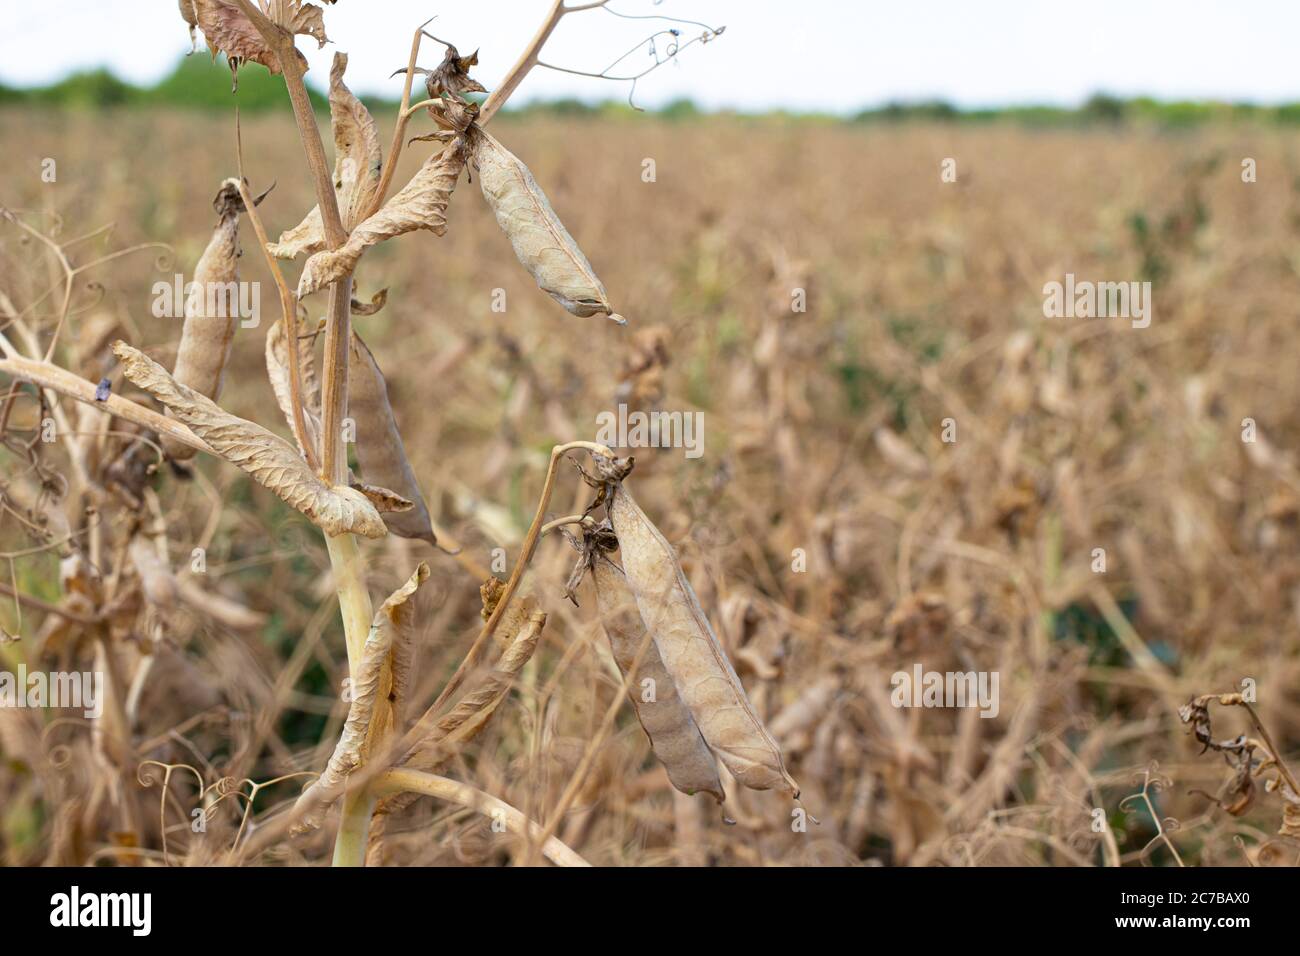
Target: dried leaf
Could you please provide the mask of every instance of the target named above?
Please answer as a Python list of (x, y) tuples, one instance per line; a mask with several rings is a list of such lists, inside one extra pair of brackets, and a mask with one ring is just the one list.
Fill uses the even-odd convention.
[[(278, 319), (267, 333), (265, 352), (268, 377), (280, 408), (291, 431), (295, 430), (286, 337), (284, 331), (283, 319)], [(321, 428), (320, 393), (314, 370), (314, 356), (309, 341), (301, 337), (303, 326), (299, 323), (299, 334), (295, 339), (299, 352), (299, 369), (301, 381), (303, 416), (307, 440), (318, 448)], [(299, 454), (306, 454), (299, 443)]]
[(292, 259), (303, 253), (312, 254), (324, 248), (324, 232), (323, 221), (319, 206), (314, 206), (300, 224), (282, 233), (277, 243), (267, 243), (267, 249), (274, 257), (282, 259)]
[[(194, 0), (198, 24), (214, 57), (219, 53), (225, 53), (234, 70), (242, 62), (255, 62), (264, 65), (273, 76), (282, 72), (275, 52), (268, 47), (257, 29), (234, 0)], [(308, 63), (300, 51), (297, 55), (304, 71)]]
[(739, 782), (752, 789), (784, 789), (797, 796), (799, 789), (784, 767), (779, 748), (754, 711), (731, 664), (716, 637), (668, 542), (634, 501), (623, 483), (612, 484), (607, 507), (617, 537), (625, 573), (646, 627), (653, 633), (655, 644), (666, 669), (706, 741)]
[[(656, 756), (664, 766), (674, 787), (689, 796), (699, 792), (710, 793), (720, 804), (725, 798), (714, 758), (689, 710), (683, 701), (652, 640), (650, 647), (643, 653), (635, 677), (628, 688), (628, 695)], [(626, 677), (645, 639), (646, 631), (636, 601), (623, 572), (606, 558), (598, 555), (590, 566), (601, 620), (620, 672)], [(646, 701), (647, 682), (652, 693)]]
[(297, 292), (299, 299), (335, 282), (352, 271), (365, 250), (387, 239), (420, 229), (426, 229), (440, 236), (446, 232), (446, 210), (465, 161), (461, 142), (453, 142), (428, 159), (407, 185), (387, 202), (379, 211), (356, 227), (341, 249), (320, 251), (307, 260), (300, 278)]
[(383, 309), (386, 304), (388, 291), (386, 288), (374, 294), (369, 303), (364, 303), (354, 297), (349, 304), (353, 315), (370, 316), (376, 314)]
[(165, 369), (122, 341), (114, 342), (113, 351), (123, 363), (124, 374), (136, 386), (152, 394), (221, 456), (241, 468), (332, 537), (346, 532), (376, 538), (388, 533), (378, 513), (366, 497), (352, 488), (326, 485), (287, 442), (255, 423), (231, 415), (205, 397), (176, 382)]
[(413, 505), (408, 510), (385, 513), (383, 519), (391, 532), (403, 537), (423, 540), (432, 545), (436, 543), (429, 512), (417, 479), (408, 459), (394, 416), (383, 374), (370, 350), (354, 331), (348, 373), (348, 413), (356, 425), (356, 456), (361, 473), (366, 480), (387, 487)]
[(436, 139), (454, 139), (456, 135), (466, 133), (472, 124), (477, 120), (479, 113), (479, 105), (456, 98), (439, 100), (428, 107), (428, 111), (441, 129), (429, 137), (416, 137), (417, 140)]
[(361, 492), (376, 508), (381, 514), (400, 513), (410, 511), (414, 506), (413, 502), (388, 488), (376, 485), (367, 484), (353, 478), (350, 482), (350, 487)]
[[(511, 688), (516, 677), (534, 653), (547, 618), (544, 612), (535, 609), (526, 619), (520, 622), (492, 671), (461, 697), (453, 708), (441, 717), (429, 733), (399, 762), (402, 767), (432, 772), (442, 765), (485, 727)], [(396, 812), (418, 799), (418, 794), (402, 793), (382, 800), (375, 812), (381, 814)]]
[(303, 792), (298, 801), (298, 807), (309, 808), (297, 829), (318, 828), (325, 811), (342, 790), (348, 775), (364, 764), (369, 754), (394, 725), (395, 716), (389, 696), (405, 689), (410, 657), (409, 645), (412, 616), (409, 599), (429, 576), (429, 566), (422, 561), (404, 585), (390, 596), (375, 615), (363, 649), (361, 661), (351, 681), (351, 700), (347, 719), (338, 743), (320, 778)]
[(620, 323), (624, 320), (613, 312), (605, 290), (586, 257), (563, 225), (527, 167), (488, 133), (476, 127), (471, 136), (475, 164), (480, 174), (480, 186), (501, 228), (510, 240), (516, 256), (541, 288), (571, 313), (578, 316), (607, 315)]
[(323, 9), (311, 3), (300, 3), (296, 0), (290, 0), (284, 7), (288, 22), (276, 24), (297, 35), (309, 35), (316, 39), (319, 49), (324, 47), (328, 41), (324, 28)]
[(407, 582), (387, 599), (377, 612), (372, 630), (377, 627), (387, 630), (391, 636), (387, 659), (381, 672), (378, 705), (366, 736), (366, 752), (372, 752), (397, 729), (402, 728), (413, 657), (413, 635), (415, 607), (408, 599), (429, 576), (429, 566), (422, 561)]
[[(341, 219), (345, 230), (350, 231), (369, 207), (381, 178), (382, 150), (376, 124), (369, 111), (343, 82), (348, 60), (346, 53), (336, 53), (332, 63), (329, 98), (335, 153), (333, 180)], [(315, 205), (298, 226), (282, 234), (278, 242), (268, 245), (268, 250), (277, 258), (291, 259), (302, 253), (314, 254), (325, 248), (323, 222), (319, 207)]]
[(195, 0), (178, 0), (179, 11), (188, 26), (191, 43), (191, 54), (196, 50), (196, 28), (198, 24), (198, 15), (195, 6)]

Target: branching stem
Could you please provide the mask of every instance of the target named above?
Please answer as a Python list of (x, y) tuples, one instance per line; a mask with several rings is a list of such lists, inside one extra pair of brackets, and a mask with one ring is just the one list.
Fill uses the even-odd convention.
[[(516, 808), (483, 791), (463, 783), (433, 774), (406, 769), (394, 769), (386, 772), (377, 779), (372, 789), (378, 796), (408, 791), (421, 793), (471, 809), (489, 817), (500, 818), (508, 831), (538, 842), (542, 829)], [(551, 837), (541, 842), (541, 850), (548, 859), (560, 866), (587, 867), (591, 864), (558, 839)]]

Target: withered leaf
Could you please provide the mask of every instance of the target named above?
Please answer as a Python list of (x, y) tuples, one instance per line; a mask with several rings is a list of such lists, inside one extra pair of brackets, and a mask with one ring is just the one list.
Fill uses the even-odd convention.
[(465, 161), (461, 142), (455, 141), (430, 157), (404, 188), (390, 199), (380, 210), (355, 228), (344, 245), (337, 250), (319, 251), (306, 261), (296, 293), (300, 299), (335, 282), (352, 271), (365, 250), (387, 239), (420, 229), (426, 229), (440, 236), (446, 232), (446, 210)]
[(178, 0), (179, 11), (184, 20), (187, 24), (191, 41), (191, 54), (196, 50), (196, 28), (198, 24), (198, 15), (195, 6), (195, 0)]
[[(345, 230), (351, 230), (369, 208), (381, 178), (382, 150), (376, 124), (369, 111), (343, 82), (348, 60), (346, 53), (336, 53), (332, 62), (329, 98), (335, 153), (333, 180), (340, 214)], [(278, 242), (267, 245), (269, 250), (277, 258), (291, 259), (302, 253), (312, 254), (325, 248), (323, 222), (319, 206), (314, 206), (300, 224), (282, 234)]]
[[(512, 625), (504, 621), (508, 641), (492, 670), (486, 674), (460, 699), (399, 762), (405, 768), (429, 771), (436, 770), (470, 740), (483, 730), (510, 690), (518, 674), (534, 654), (547, 617), (544, 612), (535, 609)], [(395, 812), (412, 803), (418, 795), (407, 792), (385, 798), (376, 809), (376, 813), (385, 814)]]
[(578, 316), (607, 315), (621, 324), (624, 320), (614, 313), (605, 290), (588, 260), (560, 220), (526, 165), (486, 132), (476, 126), (471, 133), (474, 162), (480, 174), (480, 186), (501, 228), (510, 241), (518, 259), (541, 288), (571, 313)]
[(298, 829), (318, 827), (324, 812), (341, 791), (349, 774), (364, 764), (375, 744), (384, 738), (400, 717), (399, 707), (407, 685), (410, 656), (410, 633), (414, 618), (408, 600), (429, 576), (429, 566), (422, 561), (404, 585), (392, 594), (376, 613), (363, 649), (361, 661), (351, 681), (351, 700), (345, 725), (337, 745), (320, 778), (303, 792), (298, 801), (300, 807), (309, 808)]
[(381, 515), (392, 514), (398, 514), (411, 511), (414, 506), (413, 502), (390, 489), (377, 485), (368, 484), (352, 477), (350, 481), (350, 487), (362, 493), (376, 508)]
[(353, 315), (370, 316), (376, 314), (383, 309), (386, 304), (388, 290), (385, 288), (380, 290), (372, 296), (369, 303), (365, 303), (354, 297), (349, 305)]
[(323, 48), (328, 41), (324, 28), (323, 9), (311, 3), (302, 3), (297, 0), (273, 0), (270, 9), (275, 10), (279, 8), (283, 21), (276, 24), (296, 35), (309, 35), (316, 39), (319, 48)]
[(433, 546), (436, 542), (429, 512), (415, 474), (407, 456), (389, 399), (386, 381), (374, 355), (354, 330), (348, 372), (348, 400), (349, 414), (356, 424), (356, 453), (358, 466), (365, 480), (384, 486), (413, 505), (409, 509), (388, 511), (382, 518), (390, 531), (402, 537), (424, 540)]
[(139, 351), (119, 340), (113, 344), (113, 352), (122, 362), (125, 376), (136, 386), (150, 393), (226, 460), (235, 464), (331, 536), (349, 533), (375, 538), (386, 536), (387, 531), (375, 507), (362, 493), (346, 486), (329, 487), (314, 473), (291, 445), (261, 426), (228, 413), (204, 396), (176, 382), (166, 370)]
[(282, 233), (277, 243), (267, 243), (267, 249), (274, 257), (282, 259), (292, 259), (303, 252), (310, 254), (324, 248), (324, 232), (323, 221), (319, 206), (313, 206), (305, 218), (296, 226)]
[[(290, 429), (294, 432), (294, 421), (287, 340), (284, 329), (284, 320), (280, 319), (273, 324), (266, 337), (265, 354), (268, 377), (279, 406)], [(299, 322), (299, 333), (294, 340), (299, 352), (299, 369), (301, 381), (303, 416), (307, 440), (315, 447), (319, 446), (321, 414), (320, 391), (314, 368), (314, 354), (310, 346), (310, 339), (303, 339), (303, 325)], [(299, 452), (304, 453), (300, 445)]]
[[(242, 62), (256, 62), (266, 67), (271, 74), (278, 75), (281, 71), (277, 56), (267, 45), (261, 34), (234, 0), (194, 0), (197, 22), (214, 57), (219, 53), (224, 53), (230, 61), (233, 70)], [(300, 62), (306, 70), (306, 58), (297, 53)]]

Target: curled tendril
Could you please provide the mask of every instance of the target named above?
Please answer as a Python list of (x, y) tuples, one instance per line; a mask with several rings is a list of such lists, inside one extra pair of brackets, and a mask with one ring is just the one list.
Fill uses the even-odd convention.
[(72, 759), (72, 748), (65, 744), (56, 744), (51, 747), (47, 753), (47, 758), (52, 768), (58, 771), (66, 770), (71, 765)]
[(237, 793), (242, 793), (242, 786), (244, 781), (241, 781), (229, 776), (220, 778), (209, 788), (209, 792), (216, 793), (220, 798)]
[[(682, 31), (676, 27), (662, 27), (616, 58), (603, 70), (597, 73), (562, 67), (539, 60), (536, 65), (543, 68), (577, 75), (630, 83), (627, 102), (630, 107), (638, 111), (643, 111), (634, 101), (638, 80), (667, 63), (674, 62), (682, 51), (697, 43), (708, 43), (720, 36), (726, 30), (725, 26), (714, 27), (701, 22), (665, 16), (661, 14), (641, 15), (622, 14), (606, 5), (599, 8), (613, 17), (630, 20), (657, 20), (669, 23), (702, 28), (702, 32), (685, 43), (681, 42)], [(644, 49), (653, 62), (644, 69), (624, 75), (613, 75), (611, 71)], [(656, 40), (667, 37), (664, 54), (659, 53)]]
[[(162, 783), (165, 787), (172, 774), (179, 770), (187, 770), (194, 775), (201, 789), (205, 786), (203, 777), (199, 770), (187, 763), (172, 764), (155, 760), (141, 761), (137, 768), (137, 781), (146, 788), (151, 788), (156, 783)], [(152, 771), (158, 768), (164, 772), (161, 777), (156, 776)]]

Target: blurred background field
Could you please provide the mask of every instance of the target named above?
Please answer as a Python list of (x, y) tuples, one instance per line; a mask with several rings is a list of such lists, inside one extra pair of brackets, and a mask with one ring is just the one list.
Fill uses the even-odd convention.
[[(528, 164), (630, 324), (569, 317), (531, 285), (474, 186), (460, 180), (443, 239), (420, 233), (368, 254), (357, 276), (361, 298), (387, 287), (388, 307), (356, 322), (383, 367), (409, 453), (438, 519), (484, 567), (498, 545), (515, 557), (554, 443), (595, 436), (597, 414), (618, 406), (704, 411), (705, 456), (687, 461), (680, 449), (640, 450), (632, 482), (643, 505), (678, 548), (702, 602), (821, 824), (793, 833), (786, 798), (740, 791), (729, 796), (730, 827), (708, 800), (675, 794), (627, 706), (559, 835), (595, 864), (1227, 864), (1293, 862), (1296, 841), (1278, 835), (1282, 801), (1263, 792), (1238, 816), (1209, 800), (1232, 772), (1188, 735), (1176, 711), (1192, 695), (1258, 683), (1259, 716), (1288, 757), (1300, 742), (1299, 388), (1292, 362), (1300, 268), (1300, 158), (1290, 126), (1259, 115), (1181, 124), (1122, 105), (1096, 122), (849, 121), (547, 108), (500, 116), (492, 131)], [(304, 520), (230, 468), (201, 459), (195, 479), (156, 475), (176, 568), (203, 541), (212, 588), (266, 617), (265, 627), (240, 632), (183, 612), (171, 621), (132, 736), (138, 757), (193, 765), (209, 785), (228, 776), (262, 781), (323, 766), (345, 713), (336, 690), (347, 669), (323, 542)], [(214, 223), (210, 200), (235, 167), (233, 111), (57, 107), (28, 100), (0, 108), (1, 204), (59, 242), (93, 233), (70, 248), (74, 265), (129, 246), (150, 245), (78, 277), (72, 313), (79, 373), (127, 391), (104, 344), (120, 336), (170, 365), (181, 323), (152, 317), (153, 283), (190, 273)], [(521, 687), (448, 772), (537, 815), (555, 804), (617, 688), (586, 584), (574, 609), (559, 597), (573, 552), (548, 539), (528, 580), (551, 621)], [(89, 734), (39, 713), (0, 710), (0, 858), (7, 864), (162, 861), (157, 784), (102, 761)], [(423, 558), (434, 567), (419, 636), (421, 700), (430, 701), (478, 631), (480, 579), (419, 542), (389, 539), (373, 549), (381, 598)], [(388, 863), (501, 864), (523, 852), (481, 817), (424, 800), (389, 824)], [(243, 115), (244, 161), (255, 191), (277, 183), (262, 212), (273, 237), (313, 205), (288, 107)], [(222, 405), (285, 434), (264, 370), (264, 335), (275, 314), (274, 287), (244, 223), (242, 278), (261, 281), (262, 326), (238, 331)], [(1083, 279), (1152, 280), (1155, 319), (1142, 331), (1115, 320), (1043, 319), (1043, 284), (1070, 272)], [(1000, 714), (891, 707), (889, 675), (919, 663), (928, 670), (1001, 672)], [(0, 288), (21, 310), (57, 278), (45, 248), (0, 224)], [(193, 780), (173, 782), (171, 859), (212, 860), (233, 838), (243, 808), (232, 799), (203, 838), (188, 832)], [(42, 646), (39, 612), (3, 605), (0, 622), (24, 640), (0, 647), (0, 659), (90, 664), (84, 648)], [(57, 558), (47, 552), (13, 560), (19, 589), (58, 601)], [(316, 862), (329, 858), (327, 833), (264, 852), (251, 862)], [(1169, 842), (1162, 842), (1147, 804), (1128, 802), (1154, 761), (1167, 786), (1149, 789)], [(551, 510), (580, 511), (590, 492), (567, 472)], [(9, 516), (0, 526), (5, 553), (33, 547), (32, 537)], [(305, 777), (262, 790), (258, 813), (292, 799)], [(1243, 713), (1215, 714), (1218, 738), (1248, 731)], [(400, 184), (428, 153), (419, 143), (403, 157)], [(1113, 844), (1092, 827), (1098, 807), (1114, 829)], [(121, 648), (123, 669), (138, 667), (142, 646)], [(1244, 157), (1257, 161), (1258, 182), (1242, 182)], [(944, 159), (956, 159), (957, 182), (940, 182)], [(44, 158), (57, 160), (57, 182), (41, 181)], [(1242, 443), (1244, 418), (1258, 423), (1258, 441)], [(807, 312), (791, 311), (793, 290), (807, 290)], [(496, 288), (506, 290), (506, 314), (490, 310)], [(386, 145), (393, 112), (376, 107)], [(256, 98), (253, 69), (240, 89)]]

